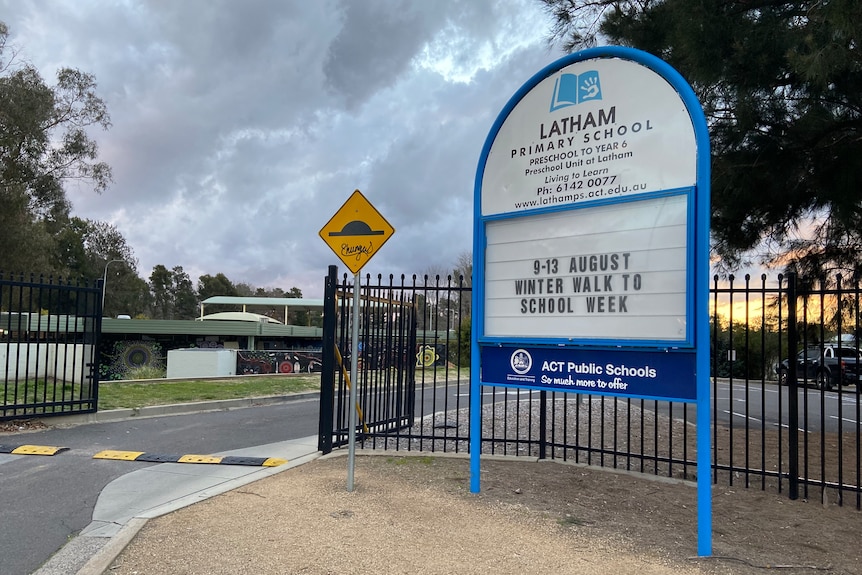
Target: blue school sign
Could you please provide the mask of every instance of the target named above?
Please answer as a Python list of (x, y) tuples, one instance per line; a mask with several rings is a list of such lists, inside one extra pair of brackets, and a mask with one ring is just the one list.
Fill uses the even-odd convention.
[(478, 491), (481, 442), (481, 386), (500, 386), (654, 399), (696, 403), (698, 416), (699, 555), (711, 555), (708, 285), (709, 212), (709, 141), (705, 118), (693, 90), (677, 72), (660, 59), (632, 48), (604, 47), (579, 52), (556, 61), (528, 80), (507, 103), (488, 134), (478, 165), (474, 196), (474, 264), (471, 393), (471, 490)]

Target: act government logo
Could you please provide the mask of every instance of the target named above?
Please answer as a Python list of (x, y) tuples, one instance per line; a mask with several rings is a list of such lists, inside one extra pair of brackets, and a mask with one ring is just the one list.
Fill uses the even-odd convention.
[(592, 70), (580, 74), (566, 73), (561, 73), (555, 81), (550, 106), (550, 112), (589, 101), (602, 100), (602, 94), (600, 80), (598, 71)]
[(514, 374), (507, 374), (507, 380), (514, 381), (535, 382), (535, 376), (530, 375), (526, 375), (532, 367), (533, 363), (532, 356), (527, 350), (521, 349), (516, 349), (510, 357), (510, 366)]

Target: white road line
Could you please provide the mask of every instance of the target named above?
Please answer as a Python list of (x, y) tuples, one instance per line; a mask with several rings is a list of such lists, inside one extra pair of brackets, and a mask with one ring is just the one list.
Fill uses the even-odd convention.
[[(747, 418), (756, 422), (763, 423), (762, 420), (743, 414), (726, 410), (721, 410), (727, 414), (731, 414), (735, 416), (743, 419)], [(807, 431), (801, 428), (797, 428), (799, 432), (807, 433), (811, 433), (811, 431)], [(787, 429), (791, 429), (788, 425), (783, 423), (779, 426)], [(774, 422), (770, 424), (777, 427), (780, 425)]]
[[(785, 424), (781, 424), (773, 423), (772, 425), (777, 427), (781, 427), (789, 430), (790, 429), (789, 425)], [(813, 433), (810, 431), (808, 431), (801, 428), (797, 428), (797, 431), (805, 433)]]
[(731, 414), (737, 417), (744, 419), (750, 419), (750, 420), (762, 423), (762, 420), (751, 416), (748, 416), (742, 413), (727, 411), (729, 410), (722, 410), (723, 412), (727, 414)]
[[(842, 417), (841, 420), (855, 425), (859, 423), (856, 421), (857, 420), (845, 418)], [(829, 418), (837, 420), (840, 418), (838, 416), (830, 415)]]

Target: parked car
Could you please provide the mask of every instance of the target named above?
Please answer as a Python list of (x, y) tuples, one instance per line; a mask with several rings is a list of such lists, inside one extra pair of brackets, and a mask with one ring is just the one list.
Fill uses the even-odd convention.
[[(800, 351), (796, 356), (797, 368), (797, 381), (804, 384), (810, 382), (820, 389), (830, 389), (842, 385), (855, 385), (859, 392), (859, 379), (862, 374), (862, 355), (857, 348), (848, 346), (840, 346), (833, 344), (826, 344), (822, 346), (810, 346)], [(788, 383), (789, 365), (789, 359), (785, 359), (778, 367), (778, 376), (780, 384), (784, 385)]]

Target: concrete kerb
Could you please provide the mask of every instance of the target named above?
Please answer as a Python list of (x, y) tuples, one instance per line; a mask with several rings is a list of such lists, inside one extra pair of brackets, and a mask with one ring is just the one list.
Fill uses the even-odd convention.
[(196, 492), (148, 510), (131, 519), (77, 571), (75, 575), (102, 575), (107, 572), (120, 554), (132, 541), (149, 520), (159, 517), (201, 501), (296, 467), (315, 460), (321, 456), (321, 452), (317, 452), (296, 458), (281, 466), (269, 468), (262, 468), (255, 473), (224, 482), (203, 492)]
[(109, 539), (108, 543), (101, 548), (85, 565), (78, 570), (76, 575), (101, 575), (107, 571), (116, 559), (146, 524), (149, 519), (141, 517), (135, 517), (123, 526), (115, 536)]

